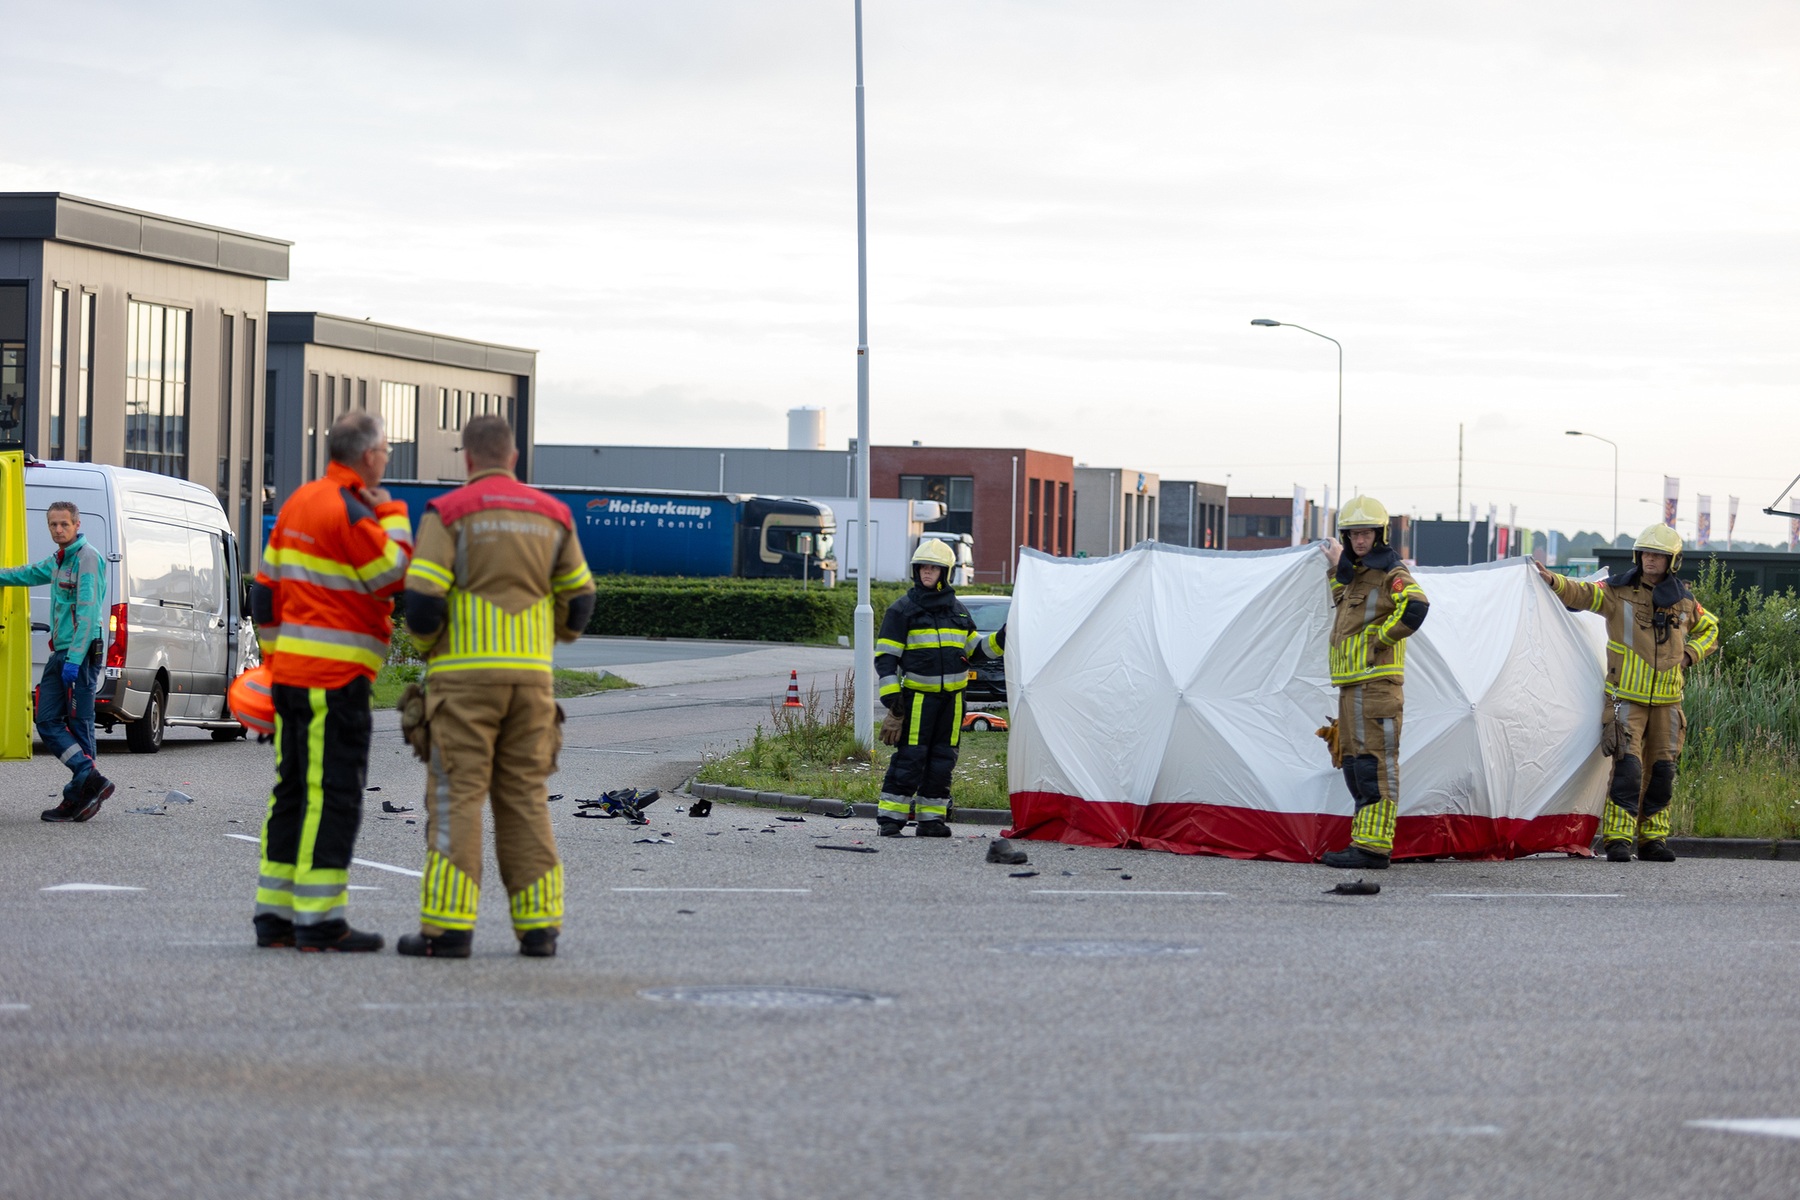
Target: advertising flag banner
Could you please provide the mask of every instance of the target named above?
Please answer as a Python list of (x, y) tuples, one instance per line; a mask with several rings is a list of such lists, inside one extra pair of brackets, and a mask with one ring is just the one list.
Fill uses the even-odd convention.
[(1731, 549), (1735, 531), (1735, 524), (1738, 512), (1739, 497), (1732, 495), (1728, 497), (1728, 514), (1727, 551)]
[(1679, 477), (1664, 476), (1663, 523), (1672, 528), (1676, 527), (1679, 498)]
[(1495, 550), (1497, 535), (1497, 505), (1490, 503), (1487, 515), (1488, 544), (1487, 551), (1487, 560), (1492, 561), (1496, 557)]
[(1710, 542), (1711, 528), (1711, 497), (1707, 494), (1698, 494), (1696, 500), (1696, 545), (1700, 548), (1706, 548)]
[(1291, 535), (1291, 545), (1300, 546), (1303, 541), (1305, 510), (1306, 505), (1304, 488), (1296, 484), (1294, 488), (1290, 523)]
[[(1787, 542), (1787, 548), (1790, 553), (1795, 552), (1797, 545), (1800, 545), (1800, 518), (1790, 518)], [(1790, 512), (1795, 510), (1796, 503), (1800, 503), (1795, 492), (1789, 492), (1787, 507)]]
[(1560, 535), (1558, 531), (1552, 530), (1546, 534), (1546, 548), (1545, 553), (1547, 565), (1556, 565), (1559, 559)]

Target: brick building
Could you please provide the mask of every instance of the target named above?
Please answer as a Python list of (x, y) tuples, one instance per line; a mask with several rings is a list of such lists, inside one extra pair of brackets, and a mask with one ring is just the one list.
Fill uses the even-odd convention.
[(1071, 554), (1074, 529), (1073, 458), (1022, 448), (964, 448), (874, 445), (870, 447), (870, 496), (877, 497), (940, 500), (948, 506), (946, 518), (929, 526), (932, 531), (966, 532), (973, 535), (976, 581), (986, 583), (1009, 583), (1013, 579), (1017, 547), (1030, 546), (1058, 556)]

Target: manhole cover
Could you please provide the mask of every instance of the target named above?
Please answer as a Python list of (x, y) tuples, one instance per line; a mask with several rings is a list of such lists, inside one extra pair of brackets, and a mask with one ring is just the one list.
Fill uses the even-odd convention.
[(660, 988), (643, 990), (640, 994), (647, 999), (732, 1008), (820, 1008), (890, 1003), (887, 998), (865, 992), (843, 989), (778, 986), (743, 986), (721, 985)]
[(1111, 957), (1152, 957), (1196, 954), (1201, 952), (1198, 947), (1177, 944), (1127, 941), (1072, 941), (1025, 943), (994, 947), (997, 952), (1034, 955), (1090, 958)]

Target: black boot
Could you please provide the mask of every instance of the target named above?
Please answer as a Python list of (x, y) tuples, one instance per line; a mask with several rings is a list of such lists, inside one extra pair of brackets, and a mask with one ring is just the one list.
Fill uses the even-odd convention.
[(1605, 842), (1604, 852), (1607, 861), (1617, 863), (1630, 862), (1632, 858), (1632, 844), (1629, 840), (1616, 839)]
[(472, 930), (447, 930), (435, 936), (428, 936), (421, 933), (404, 935), (398, 940), (396, 948), (398, 953), (404, 956), (426, 957), (469, 958), (472, 953)]
[(877, 816), (878, 835), (884, 837), (896, 837), (900, 836), (905, 827), (906, 822), (899, 819), (882, 816)]
[(386, 943), (379, 933), (358, 931), (350, 927), (345, 920), (340, 919), (307, 926), (297, 926), (295, 932), (296, 948), (303, 952), (372, 952), (381, 950)]
[(65, 791), (59, 804), (55, 807), (41, 811), (40, 820), (47, 822), (64, 823), (74, 821), (83, 804), (79, 791), (71, 788)]
[(291, 920), (271, 914), (259, 914), (252, 919), (256, 933), (256, 943), (259, 948), (293, 948), (296, 944), (295, 927)]
[(92, 818), (99, 810), (103, 802), (115, 792), (115, 785), (96, 770), (90, 772), (84, 780), (77, 794), (80, 807), (70, 819), (77, 822), (84, 822)]
[(1353, 844), (1345, 849), (1324, 854), (1319, 861), (1326, 866), (1342, 869), (1359, 869), (1384, 870), (1390, 866), (1390, 855), (1378, 853)]
[(940, 818), (928, 818), (919, 820), (915, 833), (915, 837), (926, 838), (951, 838), (952, 833), (946, 821)]
[(1668, 847), (1665, 840), (1655, 839), (1641, 843), (1637, 847), (1637, 857), (1640, 862), (1655, 862), (1666, 863), (1676, 861), (1676, 856)]
[(555, 957), (559, 928), (540, 928), (527, 931), (520, 937), (519, 951), (522, 956), (546, 958)]

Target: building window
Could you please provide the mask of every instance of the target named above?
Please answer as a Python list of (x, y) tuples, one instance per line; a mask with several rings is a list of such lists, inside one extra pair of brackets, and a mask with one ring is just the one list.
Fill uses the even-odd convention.
[(451, 429), (450, 406), (450, 389), (441, 387), (437, 389), (438, 395), (438, 419), (437, 428), (442, 431)]
[(126, 416), (126, 466), (181, 478), (187, 474), (190, 313), (182, 309), (134, 300), (128, 302)]
[(1229, 539), (1255, 538), (1289, 540), (1291, 516), (1285, 515), (1233, 514), (1229, 519)]
[(417, 477), (417, 413), (420, 389), (417, 385), (382, 381), (379, 385), (380, 414), (385, 425), (390, 449), (390, 455), (386, 477), (393, 479), (413, 479)]
[(97, 319), (97, 293), (84, 292), (81, 297), (81, 316), (78, 351), (78, 376), (76, 392), (77, 409), (75, 423), (77, 459), (81, 462), (92, 462), (91, 417), (93, 409), (95, 378), (95, 334)]
[(0, 285), (0, 449), (24, 449), (25, 408), (27, 391), (28, 285)]
[(308, 373), (305, 407), (305, 429), (306, 453), (304, 482), (317, 478), (321, 376), (317, 373)]
[(1026, 544), (1034, 548), (1042, 549), (1040, 541), (1041, 501), (1042, 481), (1031, 477), (1028, 481), (1028, 498), (1027, 507), (1028, 515)]
[(220, 371), (218, 381), (218, 404), (217, 481), (216, 492), (225, 511), (231, 513), (231, 464), (233, 456), (234, 381), (235, 317), (229, 314), (220, 314)]
[(947, 476), (901, 475), (900, 480), (900, 498), (933, 501), (946, 505), (946, 517), (932, 525), (933, 532), (973, 533), (973, 477)]
[(452, 393), (451, 424), (450, 428), (454, 431), (460, 431), (463, 425), (464, 415), (464, 396), (461, 389), (454, 389)]
[(50, 384), (49, 457), (53, 460), (64, 460), (66, 395), (65, 386), (67, 375), (69, 293), (67, 289), (58, 287), (53, 290)]
[(1057, 513), (1057, 539), (1056, 554), (1067, 555), (1070, 551), (1069, 531), (1070, 519), (1070, 484), (1060, 481), (1057, 485), (1058, 502)]

